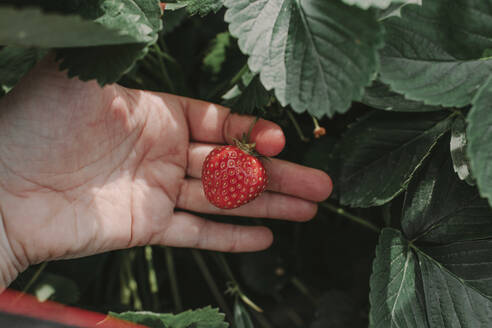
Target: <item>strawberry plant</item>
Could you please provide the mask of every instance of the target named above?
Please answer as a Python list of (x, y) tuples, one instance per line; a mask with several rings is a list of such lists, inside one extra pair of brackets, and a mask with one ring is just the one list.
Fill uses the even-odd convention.
[[(334, 196), (320, 204), (316, 218), (308, 223), (265, 222), (278, 238), (268, 251), (248, 254), (225, 254), (148, 246), (75, 260), (54, 262), (29, 268), (12, 285), (38, 296), (97, 310), (153, 327), (253, 327), (373, 327), (490, 327), (492, 320), (492, 24), (492, 0), (181, 0), (168, 2), (163, 13), (158, 0), (90, 1), (67, 0), (63, 1), (11, 0), (0, 3), (0, 94), (8, 94), (28, 71), (48, 53), (54, 52), (62, 70), (83, 80), (96, 80), (101, 86), (114, 83), (133, 88), (173, 93), (223, 104), (238, 113), (259, 116), (276, 122), (284, 128), (288, 144), (279, 157), (327, 171), (334, 180)], [(232, 145), (213, 152), (204, 164), (204, 192), (220, 207), (232, 207), (227, 198), (241, 197), (243, 188), (233, 183), (234, 190), (215, 188), (215, 182), (232, 184), (216, 178), (217, 165), (229, 168), (229, 158), (218, 157), (223, 151), (249, 158)], [(248, 169), (259, 173), (249, 181), (266, 179), (260, 162), (254, 156)], [(260, 186), (243, 197), (259, 194), (265, 186)], [(232, 221), (231, 217), (210, 217), (215, 220)], [(223, 315), (206, 305), (219, 306)], [(244, 220), (244, 224), (255, 225), (257, 220)], [(175, 316), (165, 312), (183, 312)]]

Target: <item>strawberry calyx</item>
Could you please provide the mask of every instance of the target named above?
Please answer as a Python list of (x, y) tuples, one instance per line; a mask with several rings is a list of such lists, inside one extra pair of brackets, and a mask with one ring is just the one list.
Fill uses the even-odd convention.
[(232, 138), (233, 144), (247, 154), (250, 155), (260, 158), (265, 157), (255, 151), (256, 144), (255, 142), (251, 143), (249, 141), (251, 134), (252, 131), (255, 125), (259, 119), (257, 116), (250, 126), (247, 134), (243, 133), (241, 140), (240, 140), (236, 138)]
[(232, 140), (233, 145), (234, 145), (247, 154), (255, 157), (260, 159), (264, 159), (268, 161), (270, 160), (270, 158), (261, 154), (256, 151), (255, 146), (256, 148), (256, 144), (254, 141), (253, 143), (249, 142), (251, 133), (256, 123), (259, 119), (259, 117), (256, 117), (254, 121), (252, 123), (249, 129), (247, 134), (243, 133), (242, 137), (243, 138), (239, 139), (233, 137)]
[(247, 154), (250, 155), (257, 157), (260, 157), (261, 155), (255, 151), (256, 143), (249, 143), (247, 139), (247, 136), (244, 134), (242, 139), (240, 140), (233, 138), (233, 144)]

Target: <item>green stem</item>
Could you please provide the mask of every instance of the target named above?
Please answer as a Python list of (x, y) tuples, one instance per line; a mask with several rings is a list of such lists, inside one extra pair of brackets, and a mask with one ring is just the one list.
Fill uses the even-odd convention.
[(150, 282), (149, 279), (149, 268), (146, 263), (145, 248), (138, 248), (136, 252), (136, 257), (135, 255), (134, 263), (132, 263), (132, 267), (134, 272), (134, 276), (137, 283), (137, 286), (141, 287), (139, 292), (142, 302), (142, 307), (149, 306), (152, 304), (152, 294), (149, 288), (145, 288), (145, 286), (148, 286)]
[[(166, 67), (162, 59), (163, 58), (158, 57), (160, 58), (156, 58), (156, 62), (157, 61), (161, 71), (162, 77), (164, 81), (169, 87), (169, 88), (172, 93), (176, 93), (176, 90), (172, 81), (170, 77)], [(156, 49), (159, 47), (155, 44), (151, 47), (157, 52), (160, 52), (160, 49)]]
[(382, 213), (383, 219), (385, 226), (390, 227), (391, 225), (391, 203), (386, 203), (382, 208)]
[(250, 141), (250, 137), (253, 129), (256, 124), (260, 118), (257, 115), (254, 120), (251, 124), (246, 135), (244, 137), (242, 141), (244, 143), (248, 144)]
[(153, 262), (153, 251), (151, 246), (147, 245), (145, 248), (145, 258), (147, 263), (148, 273), (149, 288), (152, 296), (153, 310), (157, 312), (160, 307), (160, 304), (158, 295), (159, 291), (156, 272), (155, 273), (155, 268)]
[(176, 312), (181, 312), (183, 309), (177, 278), (175, 267), (173, 254), (172, 249), (168, 247), (164, 247), (166, 263), (167, 268), (169, 276), (171, 292)]
[(217, 257), (225, 272), (229, 279), (232, 283), (232, 287), (229, 287), (226, 293), (230, 293), (239, 297), (242, 301), (244, 303), (257, 312), (261, 313), (263, 310), (250, 299), (247, 295), (243, 293), (228, 264), (223, 254), (221, 253), (215, 253), (218, 255)]
[[(121, 304), (129, 306), (131, 299), (131, 292), (128, 281), (129, 279), (127, 273), (126, 267), (126, 263), (127, 259), (126, 258), (122, 253), (121, 258), (121, 271), (119, 272), (120, 278), (120, 300)], [(125, 254), (127, 253), (126, 251)]]
[(312, 115), (310, 115), (313, 121), (315, 128), (315, 129), (319, 129), (320, 127), (318, 120)]
[(12, 301), (14, 303), (13, 304), (23, 297), (24, 294), (28, 292), (28, 291), (37, 280), (46, 267), (48, 263), (49, 262), (43, 262), (40, 266), (36, 271), (33, 276), (26, 285), (23, 289), (21, 293)]
[(291, 282), (300, 292), (310, 300), (313, 305), (317, 305), (318, 303), (316, 299), (312, 294), (304, 283), (298, 278), (294, 276), (294, 277), (291, 278)]
[(241, 69), (241, 70), (237, 72), (231, 80), (230, 82), (230, 86), (234, 86), (248, 70), (248, 64), (246, 63)]
[(236, 285), (238, 285), (237, 281), (230, 267), (227, 262), (223, 253), (216, 252), (216, 257), (221, 265), (227, 276), (229, 280), (230, 280)]
[(128, 260), (124, 263), (126, 263), (126, 268), (128, 280), (128, 286), (132, 294), (133, 300), (133, 307), (137, 310), (142, 310), (142, 302), (139, 295), (138, 288), (138, 284), (132, 269), (132, 265), (135, 259), (136, 255), (136, 249), (131, 249), (129, 252)]
[(331, 204), (326, 202), (319, 203), (321, 206), (329, 210), (350, 220), (374, 231), (374, 232), (378, 233), (380, 232), (380, 228), (368, 221), (362, 218), (352, 214), (344, 210), (343, 208), (337, 207)]
[(192, 249), (191, 251), (196, 263), (200, 270), (212, 293), (216, 299), (221, 309), (225, 312), (226, 316), (232, 320), (233, 316), (232, 312), (227, 304), (209, 270), (201, 253), (197, 249)]
[(262, 328), (274, 328), (270, 323), (263, 313), (262, 313), (255, 311), (250, 311), (250, 312), (255, 318)]
[(43, 262), (37, 270), (26, 286), (24, 288), (22, 291), (22, 293), (27, 293), (28, 291), (37, 280), (41, 274), (45, 269), (48, 263), (49, 262)]
[(309, 142), (309, 138), (305, 137), (297, 121), (294, 116), (290, 110), (288, 110), (286, 111), (289, 117), (289, 118), (294, 126), (302, 142)]
[(154, 49), (160, 58), (164, 59), (175, 65), (178, 65), (178, 63), (175, 58), (170, 55), (162, 50), (161, 50), (159, 46), (155, 45)]

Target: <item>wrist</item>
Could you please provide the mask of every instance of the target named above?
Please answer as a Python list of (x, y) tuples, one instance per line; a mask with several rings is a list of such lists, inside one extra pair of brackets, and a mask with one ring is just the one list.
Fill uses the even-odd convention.
[(23, 265), (18, 259), (15, 255), (10, 243), (5, 226), (5, 217), (0, 206), (0, 292), (7, 288), (13, 280), (17, 277), (19, 273), (26, 269), (27, 265)]

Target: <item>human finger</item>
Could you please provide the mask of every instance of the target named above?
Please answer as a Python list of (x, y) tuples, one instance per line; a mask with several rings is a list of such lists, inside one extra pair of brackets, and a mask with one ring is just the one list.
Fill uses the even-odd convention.
[[(241, 139), (242, 135), (248, 132), (255, 119), (253, 116), (231, 113), (230, 109), (219, 105), (200, 100), (172, 95), (166, 94), (160, 94), (164, 97), (176, 97), (182, 107), (188, 123), (192, 140), (200, 142), (223, 144), (232, 144), (232, 138)], [(280, 126), (270, 121), (259, 119), (254, 125), (250, 137), (250, 142), (256, 142), (256, 151), (265, 156), (275, 156), (282, 150), (285, 145), (285, 137)]]
[(191, 211), (210, 214), (239, 216), (268, 218), (295, 221), (306, 221), (314, 217), (317, 211), (317, 205), (313, 202), (290, 196), (271, 192), (265, 192), (253, 201), (237, 208), (233, 209), (221, 209), (216, 207), (209, 202), (206, 197), (200, 180), (196, 179), (186, 179), (182, 186), (180, 194), (177, 200), (177, 207)]
[(226, 252), (242, 252), (257, 251), (265, 249), (269, 247), (273, 240), (273, 236), (271, 232), (268, 228), (259, 226), (244, 226), (214, 222), (189, 213), (179, 211), (174, 213), (168, 228), (155, 235), (153, 243), (177, 247), (187, 247)]

